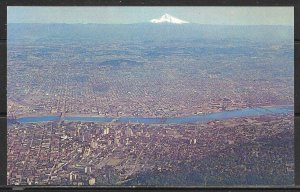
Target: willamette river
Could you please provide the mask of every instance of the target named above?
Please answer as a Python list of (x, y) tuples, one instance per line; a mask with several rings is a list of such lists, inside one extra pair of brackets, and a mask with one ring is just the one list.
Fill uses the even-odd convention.
[[(186, 116), (179, 117), (157, 118), (135, 117), (121, 117), (117, 118), (109, 117), (86, 117), (66, 116), (61, 120), (67, 121), (95, 122), (99, 122), (106, 123), (114, 121), (118, 122), (127, 123), (133, 123), (156, 124), (178, 124), (185, 123), (206, 122), (216, 120), (223, 120), (233, 118), (253, 116), (257, 116), (275, 114), (285, 114), (294, 113), (293, 106), (277, 106), (275, 107), (265, 107), (247, 108), (229, 111), (217, 112), (205, 114)], [(60, 120), (60, 116), (39, 116), (37, 117), (24, 117), (16, 119), (18, 122), (23, 124), (28, 123), (32, 123), (47, 122), (56, 121)]]

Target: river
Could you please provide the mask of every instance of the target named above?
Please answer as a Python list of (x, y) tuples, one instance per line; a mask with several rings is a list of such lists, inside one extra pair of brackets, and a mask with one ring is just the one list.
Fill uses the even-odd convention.
[[(294, 113), (293, 106), (277, 106), (275, 107), (263, 107), (247, 108), (235, 110), (218, 112), (196, 115), (177, 117), (158, 118), (137, 117), (131, 116), (133, 117), (121, 117), (117, 118), (109, 117), (87, 117), (65, 116), (62, 120), (66, 121), (95, 122), (108, 123), (114, 121), (124, 123), (132, 123), (155, 124), (179, 124), (186, 123), (205, 122), (217, 120), (222, 120), (241, 117), (257, 116), (275, 114), (285, 114)], [(18, 118), (17, 121), (22, 124), (31, 123), (49, 122), (61, 120), (59, 116), (39, 116), (37, 117), (26, 117)]]

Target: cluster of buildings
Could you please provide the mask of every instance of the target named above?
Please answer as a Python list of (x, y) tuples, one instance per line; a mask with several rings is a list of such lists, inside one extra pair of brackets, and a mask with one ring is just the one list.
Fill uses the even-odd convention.
[[(82, 45), (83, 42), (62, 45), (56, 43), (46, 42), (41, 45), (29, 42), (24, 44), (12, 43), (9, 48), (8, 63), (8, 113), (17, 117), (48, 115), (56, 115), (62, 112), (72, 115), (105, 116), (113, 117), (128, 116), (159, 117), (188, 116), (194, 114), (236, 109), (247, 107), (289, 104), (293, 103), (293, 93), (292, 74), (293, 60), (284, 56), (280, 57), (273, 53), (273, 57), (269, 57), (273, 50), (271, 46), (257, 45), (247, 41), (245, 46), (252, 50), (258, 49), (255, 57), (251, 58), (243, 52), (239, 54), (212, 54), (206, 55), (196, 54), (195, 50), (201, 49), (214, 50), (216, 46), (225, 49), (229, 47), (237, 47), (242, 46), (237, 43), (217, 45), (212, 42), (205, 44), (198, 42), (186, 42), (182, 44), (175, 43), (163, 44), (156, 42), (145, 44), (138, 42), (134, 43), (92, 44)], [(156, 56), (149, 56), (143, 53), (150, 50), (156, 52), (163, 50), (175, 50), (172, 52), (163, 52)], [(276, 46), (283, 53), (288, 47), (281, 45)], [(176, 49), (185, 50), (185, 55), (177, 53)], [(124, 55), (121, 50), (129, 54)]]
[[(220, 152), (224, 155), (238, 156), (242, 154), (234, 150), (241, 142), (259, 144), (271, 136), (293, 130), (293, 119), (291, 114), (260, 116), (199, 123), (165, 124), (145, 124), (112, 122), (108, 123), (92, 122), (64, 121), (60, 120), (52, 122), (20, 124), (16, 123), (18, 118), (32, 116), (69, 116), (80, 117), (84, 116), (117, 118), (122, 117), (180, 117), (259, 106), (293, 105), (293, 58), (282, 53), (291, 48), (280, 45), (274, 50), (271, 46), (247, 41), (224, 43), (202, 41), (172, 42), (118, 42), (106, 44), (99, 42), (64, 42), (44, 40), (34, 42), (25, 39), (20, 42), (12, 42), (8, 48), (7, 87), (8, 116), (14, 120), (8, 125), (8, 184), (15, 185), (106, 185), (125, 184), (139, 174), (151, 171), (157, 173), (196, 170), (202, 164), (191, 164), (188, 170), (180, 170), (180, 165), (211, 158), (215, 154)], [(279, 169), (283, 172), (293, 172), (293, 160), (286, 157), (290, 148), (282, 146), (280, 156), (262, 151), (258, 148), (246, 157), (253, 165), (258, 160), (253, 157), (267, 157), (265, 171), (274, 170), (272, 159), (281, 158), (287, 169)], [(241, 161), (236, 164), (241, 172), (255, 168), (250, 166), (245, 167)], [(216, 171), (213, 167), (216, 163), (211, 162), (204, 166), (211, 172)], [(226, 167), (220, 166), (218, 171), (225, 172)]]
[[(163, 171), (176, 172), (180, 168), (180, 164), (208, 158), (226, 149), (230, 155), (239, 156), (238, 151), (232, 152), (229, 147), (233, 148), (241, 143), (254, 143), (258, 146), (268, 138), (288, 130), (293, 131), (292, 115), (271, 115), (246, 118), (233, 119), (203, 123), (164, 125), (125, 123), (63, 122), (56, 122), (29, 124), (13, 124), (8, 127), (8, 183), (14, 185), (100, 185), (123, 184), (140, 173), (151, 171), (165, 172)], [(251, 160), (254, 165), (261, 156), (267, 156), (270, 161), (265, 163), (271, 169), (273, 155), (262, 150), (265, 148), (253, 148), (248, 152), (258, 157)], [(291, 158), (290, 161), (286, 161), (286, 171), (293, 171), (293, 162)], [(286, 154), (289, 148), (283, 148), (282, 155)]]

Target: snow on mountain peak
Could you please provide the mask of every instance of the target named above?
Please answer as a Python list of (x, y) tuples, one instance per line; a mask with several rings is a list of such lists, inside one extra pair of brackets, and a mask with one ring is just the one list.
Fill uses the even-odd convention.
[(152, 23), (167, 23), (180, 24), (189, 23), (189, 22), (182, 20), (179, 19), (166, 13), (167, 14), (162, 15), (159, 19), (153, 19), (149, 21)]

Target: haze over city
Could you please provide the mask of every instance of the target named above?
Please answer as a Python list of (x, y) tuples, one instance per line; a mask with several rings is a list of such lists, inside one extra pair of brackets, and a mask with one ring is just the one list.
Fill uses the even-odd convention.
[(294, 185), (294, 46), (293, 7), (287, 7), (73, 7), (8, 7), (8, 59), (7, 70), (8, 158), (7, 181), (9, 185), (144, 185), (166, 186), (289, 185)]

